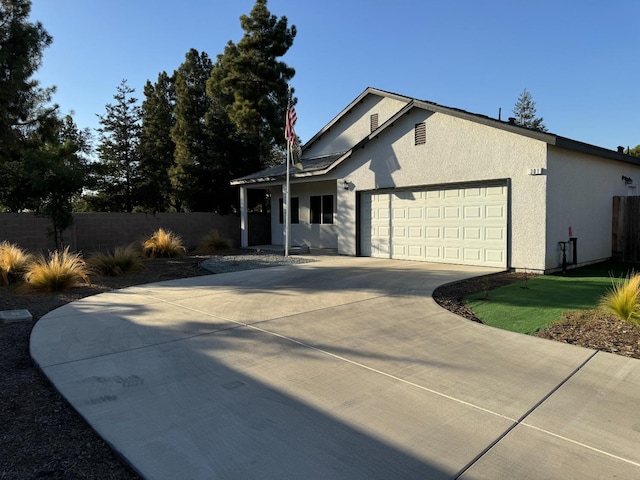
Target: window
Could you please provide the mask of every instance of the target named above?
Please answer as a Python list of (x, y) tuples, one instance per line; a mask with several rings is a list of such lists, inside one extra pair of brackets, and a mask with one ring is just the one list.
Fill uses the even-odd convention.
[(310, 196), (310, 224), (333, 224), (333, 202), (334, 204), (333, 195), (324, 195), (320, 196)]
[[(291, 224), (299, 224), (299, 197), (290, 197), (291, 206), (290, 211), (290, 216)], [(279, 198), (279, 223), (283, 225), (284, 219), (284, 203), (283, 198)]]
[(426, 126), (425, 121), (421, 123), (415, 124), (415, 145), (419, 145), (426, 144)]
[(377, 113), (370, 115), (370, 132), (372, 132), (376, 130), (378, 128), (379, 124), (379, 117)]

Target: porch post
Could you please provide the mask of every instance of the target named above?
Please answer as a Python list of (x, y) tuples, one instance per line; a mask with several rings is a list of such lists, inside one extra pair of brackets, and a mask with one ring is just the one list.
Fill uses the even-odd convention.
[(240, 186), (240, 213), (241, 247), (244, 248), (248, 247), (248, 224), (247, 201), (247, 188), (244, 186)]

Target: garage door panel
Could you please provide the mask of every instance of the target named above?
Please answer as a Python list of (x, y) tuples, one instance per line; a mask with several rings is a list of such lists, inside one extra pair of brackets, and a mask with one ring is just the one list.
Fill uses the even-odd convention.
[(485, 227), (485, 239), (489, 241), (504, 241), (505, 237), (505, 227)]
[[(382, 194), (372, 194), (363, 201), (363, 205), (371, 205), (371, 229), (371, 255), (392, 258), (487, 266), (506, 267), (507, 209), (508, 189), (504, 184), (445, 189), (428, 189), (412, 191), (399, 191)], [(369, 221), (363, 212), (364, 221)]]
[(461, 217), (461, 207), (457, 206), (448, 206), (443, 208), (443, 218), (449, 220), (459, 220)]
[(460, 230), (462, 230), (458, 227), (445, 227), (443, 230), (444, 234), (443, 236), (445, 240), (459, 240), (461, 237)]
[(482, 260), (482, 250), (479, 248), (465, 248), (464, 251), (464, 260), (467, 262), (481, 262)]
[(466, 240), (481, 240), (482, 238), (482, 233), (483, 229), (480, 227), (465, 227), (463, 230), (463, 239)]

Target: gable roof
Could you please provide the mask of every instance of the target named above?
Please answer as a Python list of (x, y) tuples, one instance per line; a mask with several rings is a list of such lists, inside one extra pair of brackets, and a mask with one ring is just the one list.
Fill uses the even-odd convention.
[[(472, 113), (461, 109), (443, 106), (433, 102), (416, 99), (369, 87), (353, 101), (307, 142), (303, 147), (302, 161), (304, 166), (303, 170), (292, 167), (290, 171), (291, 178), (301, 178), (326, 174), (352, 155), (354, 151), (364, 147), (368, 142), (377, 137), (400, 118), (415, 108), (419, 108), (432, 112), (441, 113), (542, 141), (550, 145), (573, 151), (636, 165), (640, 165), (640, 158), (553, 134), (548, 132), (542, 132), (479, 114)], [(336, 153), (319, 157), (305, 158), (304, 151), (327, 132), (368, 95), (375, 95), (407, 101), (406, 105), (384, 123), (345, 152)], [(240, 185), (254, 183), (269, 183), (283, 179), (286, 174), (286, 165), (278, 165), (232, 181), (230, 185)]]

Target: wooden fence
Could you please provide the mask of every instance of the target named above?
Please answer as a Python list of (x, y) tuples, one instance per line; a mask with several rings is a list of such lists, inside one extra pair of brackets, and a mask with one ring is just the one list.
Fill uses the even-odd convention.
[[(220, 235), (230, 240), (236, 246), (240, 246), (240, 218), (235, 215), (220, 216), (215, 213), (159, 213), (154, 215), (141, 213), (75, 213), (73, 225), (63, 233), (63, 243), (75, 251), (89, 252), (110, 250), (117, 246), (126, 245), (149, 235), (158, 228), (162, 228), (173, 231), (182, 237), (185, 245), (191, 248), (197, 246), (201, 238), (211, 230), (217, 230)], [(6, 240), (30, 251), (49, 250), (54, 248), (53, 241), (49, 233), (52, 224), (48, 218), (29, 213), (0, 213), (0, 241)], [(249, 214), (249, 245), (270, 244), (270, 220), (268, 214)]]
[(612, 254), (613, 258), (632, 262), (636, 262), (640, 261), (640, 196), (613, 197), (612, 224)]

